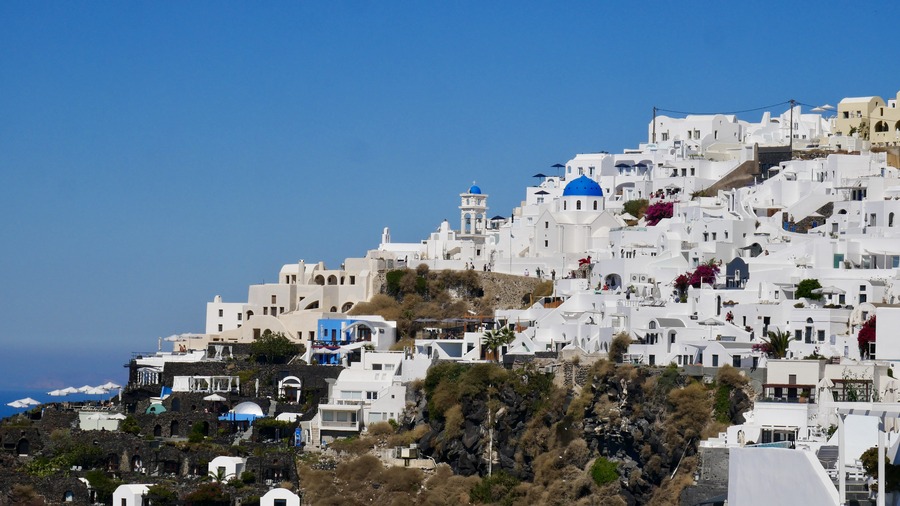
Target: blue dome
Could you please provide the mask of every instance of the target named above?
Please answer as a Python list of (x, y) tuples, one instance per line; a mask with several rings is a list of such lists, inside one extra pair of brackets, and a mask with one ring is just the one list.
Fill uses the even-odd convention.
[(601, 188), (598, 183), (584, 175), (583, 175), (567, 184), (563, 192), (563, 196), (575, 196), (598, 197), (602, 197), (603, 193)]
[(482, 194), (481, 188), (474, 184), (469, 188), (468, 193), (471, 194)]

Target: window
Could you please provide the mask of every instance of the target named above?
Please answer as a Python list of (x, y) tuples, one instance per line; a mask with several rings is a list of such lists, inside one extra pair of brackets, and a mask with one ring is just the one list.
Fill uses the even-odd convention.
[(238, 313), (237, 316), (237, 320), (240, 321), (242, 320), (242, 313)]
[(691, 176), (695, 176), (695, 169), (696, 168), (692, 167), (690, 169), (690, 174)]
[(218, 311), (218, 315), (219, 317), (223, 317), (224, 315), (224, 311), (223, 309), (219, 309)]
[(579, 200), (577, 201), (576, 202), (576, 210), (581, 210), (581, 201)]
[(287, 499), (274, 499), (274, 503), (273, 501), (274, 506), (287, 506)]
[(263, 307), (263, 313), (264, 315), (268, 315), (268, 307)]
[(366, 394), (366, 399), (369, 400), (377, 400), (378, 398), (378, 392), (372, 391), (367, 391)]
[(272, 295), (271, 298), (271, 303), (274, 304), (276, 303), (276, 295)]
[(549, 222), (547, 221), (545, 221), (545, 229), (548, 229), (549, 227)]
[(599, 202), (595, 201), (593, 203), (593, 210), (597, 210), (598, 208), (598, 203)]
[(712, 355), (712, 366), (714, 367), (718, 367), (719, 363), (719, 356), (717, 355)]
[(817, 333), (817, 338), (819, 342), (824, 342), (825, 340), (825, 330), (818, 330)]
[(563, 203), (563, 210), (566, 210), (567, 208), (567, 203), (565, 200)]
[(665, 132), (661, 134), (661, 141), (663, 141), (664, 142), (669, 140), (669, 133), (667, 132)]
[(797, 384), (797, 375), (795, 374), (789, 374), (788, 379), (788, 384)]
[(223, 331), (223, 326), (222, 324), (218, 324), (218, 331), (221, 332)]
[(717, 234), (716, 232), (712, 232), (712, 239), (714, 242), (717, 238)]
[(547, 240), (544, 241), (544, 246), (545, 248), (549, 247), (549, 241)]

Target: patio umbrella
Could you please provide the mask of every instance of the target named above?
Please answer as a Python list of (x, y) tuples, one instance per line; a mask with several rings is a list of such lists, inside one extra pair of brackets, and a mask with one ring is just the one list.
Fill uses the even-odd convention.
[(49, 392), (47, 394), (54, 397), (65, 396), (69, 393), (61, 389), (57, 389)]
[(76, 389), (77, 393), (86, 393), (91, 390), (95, 388), (95, 387), (88, 385), (83, 385), (83, 386)]
[(16, 409), (20, 409), (28, 407), (28, 405), (21, 402), (21, 401), (17, 400), (9, 403), (7, 403), (7, 405)]
[(41, 402), (29, 397), (25, 397), (27, 398), (21, 399), (18, 401), (26, 405), (39, 405), (42, 403)]
[(117, 389), (121, 388), (121, 385), (119, 385), (111, 381), (97, 387), (100, 388), (106, 389), (108, 390)]
[(637, 218), (629, 213), (627, 212), (624, 212), (618, 216), (624, 220), (636, 220)]
[(837, 287), (831, 286), (824, 287), (811, 290), (813, 294), (838, 295), (845, 294), (846, 291)]
[(79, 393), (79, 389), (78, 389), (74, 387), (66, 387), (59, 391), (64, 392), (65, 396), (66, 395), (77, 393)]
[(203, 400), (208, 401), (221, 402), (226, 400), (226, 398), (218, 394), (212, 394), (203, 398)]
[(539, 178), (543, 178), (548, 177), (544, 174), (542, 173), (538, 173), (534, 175), (531, 177)]

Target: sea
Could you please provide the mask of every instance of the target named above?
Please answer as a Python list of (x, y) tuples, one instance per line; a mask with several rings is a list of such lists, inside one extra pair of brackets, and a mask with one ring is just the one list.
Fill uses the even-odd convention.
[(48, 390), (20, 389), (22, 390), (0, 390), (0, 418), (5, 418), (34, 408), (14, 408), (7, 405), (8, 403), (29, 397), (43, 403), (92, 401), (105, 400), (109, 399), (118, 395), (118, 390), (114, 390), (109, 394), (101, 396), (96, 395), (74, 394), (54, 397), (47, 394)]

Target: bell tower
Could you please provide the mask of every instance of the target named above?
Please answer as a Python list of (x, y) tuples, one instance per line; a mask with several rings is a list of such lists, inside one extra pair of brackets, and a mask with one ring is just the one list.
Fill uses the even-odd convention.
[(486, 231), (487, 221), (486, 214), (488, 209), (487, 204), (487, 194), (483, 194), (480, 188), (473, 181), (473, 185), (465, 192), (460, 194), (461, 204), (459, 208), (461, 212), (460, 235), (475, 235), (482, 234)]

